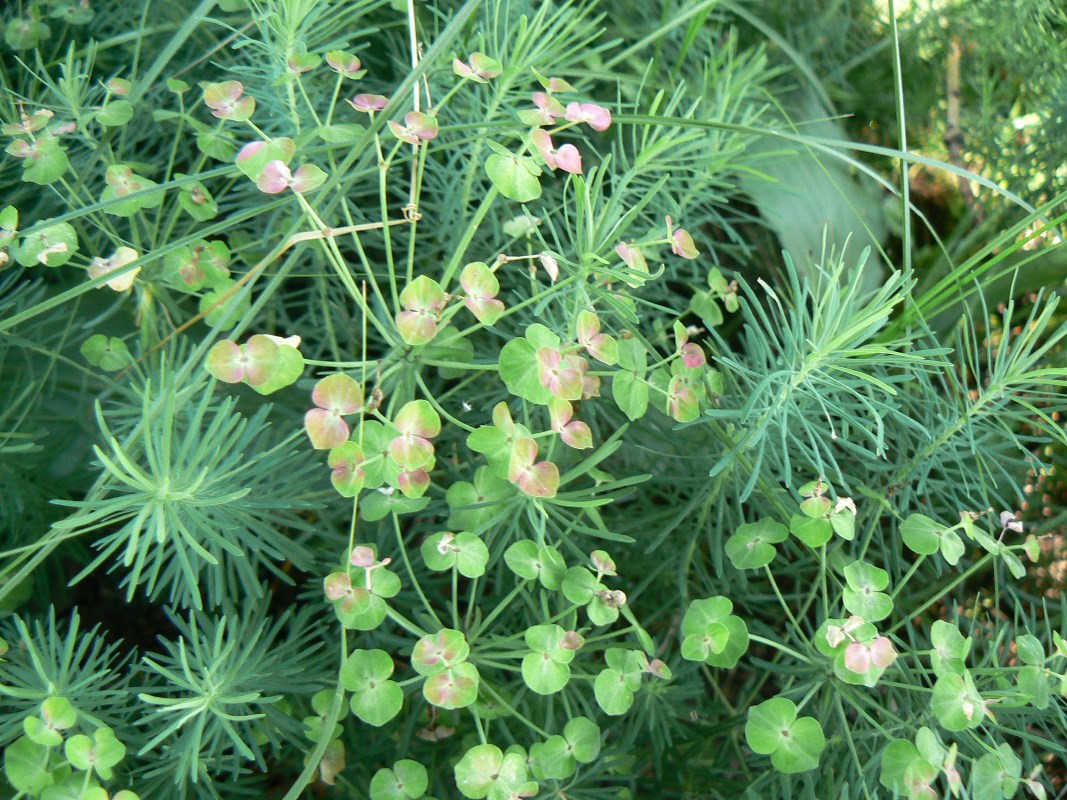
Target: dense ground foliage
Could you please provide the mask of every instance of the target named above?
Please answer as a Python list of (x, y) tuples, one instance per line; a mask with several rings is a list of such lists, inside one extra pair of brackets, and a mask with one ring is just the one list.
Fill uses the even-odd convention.
[(0, 728), (6, 792), (40, 800), (275, 797), (468, 798), (1048, 798), (1061, 791), (1067, 738), (1067, 596), (1063, 595), (1064, 339), (1062, 68), (1024, 81), (1033, 58), (1063, 64), (1064, 13), (1044, 0), (906, 6), (856, 0), (526, 2), (522, 0), (182, 0), (178, 2), (23, 0), (4, 6), (0, 250)]

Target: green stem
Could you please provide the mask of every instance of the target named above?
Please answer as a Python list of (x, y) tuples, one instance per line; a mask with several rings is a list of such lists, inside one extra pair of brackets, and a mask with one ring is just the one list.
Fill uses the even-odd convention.
[(757, 635), (749, 633), (749, 640), (760, 643), (773, 648), (802, 662), (808, 664), (812, 664), (810, 658), (776, 641)]
[(399, 551), (412, 585), (426, 610), (439, 627), (444, 628), (445, 626), (441, 621), (425, 594), (413, 571), (399, 523), (399, 519), (397, 513), (392, 513), (396, 537)]

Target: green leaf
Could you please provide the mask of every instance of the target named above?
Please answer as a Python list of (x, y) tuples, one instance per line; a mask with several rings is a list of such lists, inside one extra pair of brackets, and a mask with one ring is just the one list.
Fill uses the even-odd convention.
[(533, 158), (511, 154), (503, 155), (494, 153), (488, 157), (485, 163), (485, 170), (493, 185), (503, 196), (520, 203), (531, 202), (541, 196), (541, 188), (538, 178), (541, 171)]
[(772, 765), (783, 773), (798, 773), (817, 768), (820, 755), (826, 744), (825, 737), (818, 721), (812, 717), (797, 718), (796, 705), (788, 698), (777, 697), (750, 708), (745, 729), (746, 740), (754, 752), (771, 756)]
[(1045, 651), (1040, 639), (1031, 634), (1023, 634), (1016, 639), (1016, 649), (1020, 659), (1024, 664), (1033, 665), (1042, 665), (1045, 660)]
[(473, 800), (489, 797), (492, 791), (492, 798), (505, 798), (528, 782), (524, 755), (517, 752), (510, 752), (505, 755), (496, 745), (484, 744), (470, 748), (456, 764), (454, 770), (457, 787), (464, 796)]
[(1002, 542), (999, 548), (998, 553), (1007, 566), (1009, 571), (1016, 580), (1022, 579), (1026, 574), (1026, 568), (1018, 557), (1010, 550), (1008, 546)]
[(95, 334), (85, 341), (80, 348), (81, 353), (89, 363), (109, 372), (116, 371), (125, 367), (132, 363), (133, 359), (124, 341), (116, 337), (108, 337), (103, 334)]
[(66, 264), (78, 250), (78, 239), (75, 229), (69, 223), (63, 222), (49, 226), (23, 238), (15, 253), (18, 263), (24, 266), (31, 267), (40, 264), (50, 267), (57, 267)]
[[(361, 501), (359, 512), (361, 517), (368, 522), (378, 521), (393, 513), (400, 515), (404, 514), (417, 513), (428, 506), (431, 498), (427, 497), (411, 498), (405, 496), (399, 492), (388, 494), (379, 491), (368, 493)], [(366, 485), (371, 486), (370, 477), (371, 473), (368, 467)], [(368, 449), (367, 454), (368, 460), (373, 454)]]
[(350, 700), (350, 707), (353, 714), (362, 721), (372, 726), (379, 727), (393, 719), (400, 711), (403, 705), (404, 693), (399, 684), (392, 680), (378, 681), (357, 694), (353, 694)]
[(359, 140), (365, 130), (364, 126), (356, 124), (349, 124), (333, 124), (319, 128), (316, 134), (325, 142), (331, 144), (352, 144)]
[(941, 527), (936, 521), (921, 514), (910, 514), (900, 526), (900, 532), (905, 545), (914, 552), (923, 555), (930, 555), (938, 551), (940, 542), (939, 535)]
[(612, 375), (611, 389), (613, 398), (617, 406), (631, 420), (636, 420), (643, 416), (647, 410), (649, 399), (649, 389), (647, 383), (632, 372), (624, 369), (616, 372)]
[(931, 641), (932, 649), (931, 660), (934, 671), (939, 677), (948, 674), (957, 674), (962, 676), (965, 670), (965, 661), (971, 646), (971, 639), (963, 636), (955, 625), (942, 620), (935, 620), (931, 627)]
[(588, 764), (596, 760), (599, 755), (601, 747), (601, 732), (599, 727), (587, 717), (579, 716), (569, 720), (564, 727), (564, 736), (574, 757), (579, 763)]
[(451, 511), (447, 521), (448, 525), (455, 529), (469, 530), (476, 533), (488, 526), (492, 521), (505, 511), (508, 503), (514, 497), (515, 491), (506, 479), (493, 474), (488, 466), (481, 466), (476, 470), (473, 483), (458, 481), (450, 485), (446, 494), (448, 504)]
[(556, 548), (550, 546), (538, 547), (535, 542), (528, 540), (520, 540), (509, 546), (504, 555), (505, 563), (519, 577), (527, 580), (538, 579), (544, 587), (554, 591), (561, 587), (567, 572), (566, 564)]
[(205, 155), (216, 160), (226, 162), (232, 162), (237, 150), (231, 139), (224, 134), (211, 130), (206, 130), (198, 133), (196, 137), (196, 144), (199, 151)]
[(427, 538), (420, 549), (428, 568), (438, 571), (450, 569), (455, 566), (458, 572), (468, 578), (480, 577), (484, 573), (489, 557), (488, 548), (479, 537), (469, 532), (462, 532), (455, 534), (448, 532), (440, 532)]
[(39, 717), (33, 716), (24, 718), (24, 728), (27, 735), (37, 743), (50, 747), (58, 746), (63, 743), (63, 736), (61, 732), (72, 727), (77, 722), (77, 712), (68, 700), (60, 695), (48, 698), (42, 702)]
[[(265, 396), (295, 383), (302, 375), (305, 364), (303, 357), (299, 350), (287, 344), (278, 344), (272, 352), (271, 362), (268, 367), (266, 381), (254, 383), (246, 381), (251, 388), (261, 395)], [(249, 343), (256, 339), (258, 335), (250, 338)]]
[(392, 769), (384, 768), (377, 771), (371, 780), (369, 789), (371, 800), (414, 800), (423, 796), (428, 788), (429, 782), (427, 769), (420, 763), (409, 758), (395, 762)]
[(133, 107), (129, 101), (121, 98), (109, 101), (96, 112), (94, 116), (98, 123), (105, 127), (118, 127), (126, 124), (133, 117)]
[(1023, 667), (1016, 673), (1016, 680), (1019, 690), (1027, 697), (1030, 704), (1039, 709), (1044, 709), (1048, 707), (1051, 694), (1050, 687), (1043, 667), (1031, 665)]
[(562, 690), (569, 682), (571, 673), (568, 665), (554, 660), (548, 652), (531, 652), (524, 657), (521, 664), (522, 677), (527, 686), (535, 693), (543, 695), (553, 694)]
[(501, 349), (499, 359), (499, 374), (509, 392), (514, 395), (540, 405), (547, 405), (551, 396), (549, 390), (540, 383), (536, 354), (537, 350), (527, 338), (516, 338), (506, 343)]
[(386, 723), (398, 714), (403, 704), (403, 689), (394, 681), (390, 680), (394, 670), (394, 664), (390, 655), (381, 649), (366, 650), (356, 649), (344, 662), (339, 674), (341, 685), (347, 690), (354, 693), (349, 702), (352, 713), (367, 724), (378, 727)]
[(14, 50), (34, 49), (41, 40), (47, 40), (51, 34), (51, 29), (47, 24), (37, 19), (21, 17), (15, 17), (8, 22), (5, 31), (5, 41)]
[(562, 590), (566, 598), (573, 604), (582, 605), (589, 603), (593, 598), (596, 592), (600, 590), (601, 585), (593, 574), (587, 568), (580, 566), (572, 566), (567, 571), (561, 585)]
[(742, 524), (726, 542), (725, 547), (726, 554), (736, 569), (757, 569), (770, 564), (776, 554), (773, 544), (783, 542), (788, 536), (788, 530), (785, 525), (770, 519), (762, 519), (754, 522)]
[(567, 741), (563, 736), (555, 735), (550, 737), (544, 742), (537, 742), (530, 749), (530, 760), (534, 775), (538, 779), (564, 780), (572, 775), (576, 769), (576, 762), (571, 752)]
[(907, 785), (905, 781), (905, 776), (911, 764), (920, 758), (918, 751), (912, 742), (902, 739), (896, 739), (891, 741), (881, 755), (881, 769), (879, 780), (883, 786), (901, 795), (907, 795)]
[(66, 153), (57, 139), (40, 139), (34, 145), (34, 153), (23, 162), (24, 169), (22, 177), (23, 181), (40, 185), (49, 185), (60, 179), (68, 170), (70, 166)]
[(960, 731), (979, 726), (984, 718), (984, 703), (982, 698), (974, 687), (973, 681), (965, 671), (963, 676), (952, 674), (943, 675), (935, 683), (930, 703), (930, 709), (944, 729), (951, 731)]
[(251, 307), (251, 298), (247, 292), (243, 293), (236, 289), (237, 285), (233, 279), (225, 279), (220, 281), (209, 291), (201, 297), (198, 304), (200, 313), (205, 313), (205, 320), (209, 326), (216, 326), (223, 330), (229, 330), (239, 323)]
[(0, 212), (0, 246), (8, 245), (15, 237), (17, 233), (19, 216), (17, 208), (8, 204)]
[(833, 528), (829, 520), (825, 518), (814, 518), (799, 514), (795, 514), (791, 517), (789, 530), (810, 548), (816, 549), (826, 544), (833, 537)]
[(123, 164), (114, 164), (107, 168), (105, 179), (106, 184), (99, 201), (107, 204), (104, 209), (107, 213), (121, 217), (130, 217), (142, 210), (154, 208), (160, 205), (164, 194), (162, 190), (148, 191), (158, 187), (157, 183), (134, 172), (130, 166)]
[(747, 650), (749, 642), (749, 636), (747, 627), (741, 618), (731, 614), (733, 604), (727, 597), (719, 596), (692, 601), (683, 618), (681, 629), (683, 637), (695, 636), (704, 637), (710, 626), (714, 624), (720, 624), (728, 630), (728, 637), (725, 647), (717, 653), (710, 649), (703, 660), (709, 665), (722, 668), (732, 668)]
[(842, 569), (848, 585), (843, 592), (843, 601), (846, 609), (851, 613), (863, 617), (866, 621), (874, 622), (884, 619), (892, 613), (893, 603), (890, 596), (881, 591), (888, 586), (889, 578), (887, 571), (861, 561), (857, 561), (847, 565)]
[(612, 716), (617, 716), (626, 713), (633, 703), (634, 695), (633, 691), (628, 684), (625, 674), (617, 669), (608, 668), (601, 671), (597, 676), (594, 682), (594, 694), (598, 704), (605, 713)]
[(17, 791), (33, 795), (37, 795), (54, 782), (54, 777), (46, 768), (49, 757), (49, 748), (24, 736), (17, 739), (4, 750), (4, 771), (9, 783)]
[(113, 767), (123, 760), (126, 750), (125, 746), (115, 738), (113, 731), (109, 727), (95, 730), (93, 738), (80, 734), (71, 737), (65, 742), (64, 755), (76, 769), (84, 771), (94, 770), (101, 778), (107, 780), (112, 777)]
[(198, 222), (204, 222), (212, 219), (218, 215), (218, 205), (211, 194), (203, 184), (198, 181), (192, 184), (182, 186), (178, 195), (178, 201), (183, 210)]
[(987, 753), (976, 760), (972, 768), (970, 784), (972, 800), (999, 800), (1015, 796), (1019, 785), (1022, 763), (1008, 744), (1002, 742), (996, 753)]

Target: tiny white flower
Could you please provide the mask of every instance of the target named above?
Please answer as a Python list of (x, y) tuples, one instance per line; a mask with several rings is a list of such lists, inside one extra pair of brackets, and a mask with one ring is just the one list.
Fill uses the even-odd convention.
[(1018, 520), (1013, 512), (1005, 510), (1000, 513), (999, 517), (1002, 528), (1016, 532), (1023, 533), (1023, 525), (1022, 521)]
[(270, 334), (264, 334), (265, 337), (279, 345), (286, 345), (294, 348), (298, 348), (302, 340), (299, 335), (293, 335), (286, 337), (281, 337)]
[(851, 511), (853, 515), (857, 515), (857, 509), (854, 500), (850, 497), (839, 497), (834, 509), (834, 513), (840, 513), (842, 510), (847, 509)]

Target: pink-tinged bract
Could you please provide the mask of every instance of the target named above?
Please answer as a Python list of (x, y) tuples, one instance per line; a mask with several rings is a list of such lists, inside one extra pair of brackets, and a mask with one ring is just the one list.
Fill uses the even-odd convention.
[(245, 361), (245, 381), (252, 387), (263, 385), (270, 379), (272, 366), (278, 351), (278, 345), (263, 335), (253, 335), (242, 348)]
[(413, 498), (418, 498), (424, 495), (430, 484), (430, 477), (425, 467), (413, 470), (404, 470), (398, 475), (397, 483), (401, 491), (406, 497)]
[(398, 331), (405, 343), (415, 346), (425, 344), (431, 341), (436, 335), (438, 327), (436, 317), (425, 311), (402, 311), (397, 316), (395, 321)]
[(350, 430), (346, 422), (334, 412), (319, 407), (308, 411), (305, 415), (304, 426), (314, 449), (331, 449), (339, 446), (349, 439)]
[(325, 172), (315, 165), (306, 164), (299, 167), (293, 175), (290, 187), (295, 193), (305, 193), (311, 191), (321, 185), (325, 180), (327, 176)]
[(356, 413), (363, 407), (364, 399), (361, 385), (347, 374), (341, 373), (335, 373), (319, 380), (313, 390), (312, 399), (316, 406), (344, 415)]
[(668, 385), (668, 412), (672, 418), (679, 422), (691, 422), (699, 416), (699, 398), (693, 388), (687, 384), (681, 376), (674, 376)]
[(457, 58), (453, 62), (453, 70), (460, 77), (480, 83), (485, 83), (501, 74), (502, 66), (498, 60), (479, 52), (472, 52), (469, 58), (469, 63), (464, 62)]
[(245, 368), (244, 359), (240, 346), (230, 340), (220, 340), (209, 351), (206, 358), (205, 367), (209, 373), (224, 383), (236, 384), (243, 380)]
[[(136, 260), (140, 256), (135, 249), (123, 245), (108, 259), (95, 258), (88, 270), (88, 275), (92, 280), (120, 269)], [(115, 291), (125, 291), (131, 288), (140, 270), (140, 266), (109, 280), (104, 284)]]
[(324, 592), (327, 598), (333, 601), (339, 600), (346, 596), (352, 589), (352, 585), (350, 577), (345, 572), (336, 572), (327, 576), (324, 580)]
[(413, 111), (405, 115), (405, 126), (414, 133), (418, 140), (428, 141), (434, 138), (438, 135), (439, 129), (438, 121), (434, 115), (421, 112)]
[(422, 437), (409, 434), (403, 434), (390, 440), (389, 453), (393, 460), (403, 469), (412, 470), (421, 468), (431, 463), (434, 458), (434, 449), (432, 443)]
[(577, 420), (565, 425), (559, 433), (563, 442), (574, 449), (587, 449), (593, 446), (591, 430), (585, 422)]
[(844, 660), (845, 666), (851, 671), (860, 675), (865, 675), (869, 670), (871, 666), (871, 654), (869, 648), (858, 642), (853, 642), (845, 649)]
[(691, 260), (697, 258), (699, 254), (697, 250), (691, 235), (684, 229), (678, 228), (673, 231), (672, 236), (672, 251), (679, 256)]
[(575, 102), (569, 104), (566, 108), (566, 120), (574, 122), (584, 122), (597, 131), (605, 131), (611, 124), (612, 119), (611, 113), (607, 108), (594, 104), (582, 104)]
[(554, 147), (550, 135), (545, 131), (541, 129), (537, 129), (531, 133), (531, 141), (549, 168), (556, 169), (555, 154)]
[(498, 77), (502, 72), (502, 65), (500, 61), (495, 58), (479, 52), (472, 52), (469, 59), (471, 67), (477, 77), (487, 80)]
[(272, 194), (281, 193), (293, 183), (293, 176), (288, 166), (283, 161), (276, 160), (268, 162), (256, 181), (257, 187), (265, 193)]
[(494, 297), (499, 291), (499, 283), (494, 273), (482, 262), (474, 262), (466, 265), (461, 275), (460, 282), (467, 296), (464, 300), (464, 304), (482, 324), (492, 325), (504, 311), (504, 304)]
[(360, 77), (362, 73), (360, 59), (355, 55), (339, 50), (327, 52), (325, 59), (329, 67), (342, 76), (350, 79), (354, 79)]
[(355, 110), (365, 113), (370, 113), (382, 110), (388, 103), (388, 98), (382, 95), (370, 94), (359, 94), (347, 101)]
[(580, 400), (582, 393), (582, 374), (578, 369), (566, 362), (558, 350), (546, 347), (538, 350), (536, 355), (538, 367), (539, 380), (542, 386), (546, 388), (555, 396), (564, 400)]
[(535, 92), (532, 97), (535, 107), (543, 113), (549, 121), (565, 117), (567, 112), (566, 108), (555, 98), (544, 92)]
[(577, 631), (566, 631), (560, 642), (560, 648), (566, 650), (575, 651), (579, 650), (584, 646), (585, 640)]
[(373, 548), (363, 545), (359, 545), (354, 547), (350, 555), (349, 560), (350, 564), (364, 569), (374, 567), (378, 563)]
[(340, 495), (344, 497), (355, 497), (363, 487), (365, 475), (362, 465), (365, 459), (362, 451), (357, 443), (353, 441), (346, 441), (341, 445), (331, 450), (328, 457), (328, 465), (331, 469), (331, 482)]
[(255, 109), (255, 100), (250, 97), (242, 97), (244, 87), (239, 81), (227, 81), (220, 83), (212, 83), (205, 86), (204, 91), (204, 101), (211, 111), (212, 115), (218, 118), (234, 121), (248, 121)]
[(897, 657), (897, 654), (891, 641), (886, 636), (878, 636), (870, 646), (871, 657), (874, 664), (878, 667), (883, 669), (888, 667), (893, 664)]
[(554, 463), (545, 461), (535, 464), (522, 472), (517, 481), (517, 485), (522, 492), (530, 496), (544, 498), (553, 498), (557, 492), (560, 478), (558, 468)]
[(547, 498), (555, 496), (559, 483), (559, 473), (555, 463), (548, 462), (535, 463), (538, 450), (537, 442), (531, 438), (524, 437), (517, 440), (514, 444), (509, 467), (509, 479), (516, 484), (522, 492), (530, 496)]
[(432, 340), (437, 332), (437, 324), (440, 314), (447, 302), (447, 297), (440, 285), (428, 276), (423, 275), (418, 277), (402, 291), (399, 298), (404, 310), (397, 315), (396, 322), (398, 330), (406, 343), (412, 345), (422, 345)]
[(260, 140), (254, 140), (246, 144), (239, 150), (235, 160), (239, 163), (243, 162), (250, 158), (267, 146), (267, 142)]
[(563, 145), (555, 152), (555, 161), (559, 169), (572, 174), (582, 174), (583, 170), (581, 159), (581, 154), (573, 144), (568, 143)]
[(415, 435), (427, 438), (433, 438), (440, 434), (441, 426), (440, 417), (428, 401), (420, 399), (406, 403), (396, 415), (393, 424), (402, 434)]
[(698, 344), (691, 342), (686, 342), (681, 345), (678, 352), (681, 354), (683, 363), (687, 368), (697, 368), (706, 364), (706, 358), (704, 353)]
[(515, 424), (511, 415), (510, 410), (506, 402), (500, 401), (494, 408), (492, 413), (493, 425), (509, 436), (511, 436), (515, 429)]

